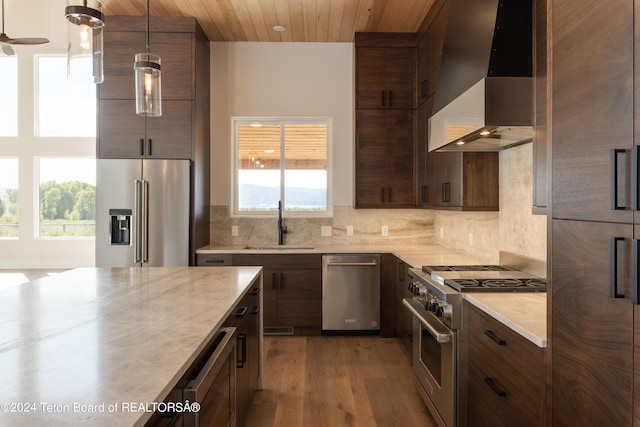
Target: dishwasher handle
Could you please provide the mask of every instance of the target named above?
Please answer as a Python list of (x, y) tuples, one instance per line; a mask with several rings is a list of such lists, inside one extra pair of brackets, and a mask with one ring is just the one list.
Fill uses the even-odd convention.
[(369, 262), (333, 262), (327, 263), (327, 266), (377, 266), (377, 262), (373, 261)]

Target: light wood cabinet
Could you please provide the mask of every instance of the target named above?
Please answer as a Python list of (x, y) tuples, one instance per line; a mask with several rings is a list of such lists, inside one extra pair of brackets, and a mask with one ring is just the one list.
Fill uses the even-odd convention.
[(544, 412), (545, 396), (545, 371), (544, 350), (527, 340), (498, 321), (471, 304), (465, 303), (468, 317), (468, 398), (468, 426), (545, 426)]

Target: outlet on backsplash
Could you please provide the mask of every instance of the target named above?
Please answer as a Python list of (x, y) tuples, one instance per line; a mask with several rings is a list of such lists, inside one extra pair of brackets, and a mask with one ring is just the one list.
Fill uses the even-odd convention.
[(346, 235), (349, 236), (353, 236), (354, 230), (352, 225), (348, 225), (346, 228)]
[(385, 236), (384, 237), (388, 236), (388, 226), (382, 226), (381, 229), (381, 236)]
[(231, 233), (232, 237), (237, 237), (238, 235), (238, 227), (237, 225), (233, 225), (232, 227), (231, 225)]

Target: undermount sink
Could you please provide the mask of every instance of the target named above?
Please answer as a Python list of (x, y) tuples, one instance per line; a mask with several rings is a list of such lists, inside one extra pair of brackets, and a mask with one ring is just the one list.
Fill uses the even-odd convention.
[(314, 247), (309, 245), (294, 245), (287, 244), (283, 245), (265, 245), (257, 246), (247, 245), (242, 249), (259, 250), (269, 250), (276, 249), (280, 250), (295, 249), (314, 249)]

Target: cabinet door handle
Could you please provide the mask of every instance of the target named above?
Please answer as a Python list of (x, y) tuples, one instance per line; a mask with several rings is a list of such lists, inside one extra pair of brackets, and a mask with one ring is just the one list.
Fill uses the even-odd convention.
[(139, 141), (139, 152), (140, 156), (143, 156), (144, 154), (144, 139), (141, 138)]
[(152, 139), (150, 139), (152, 138), (148, 139), (148, 155), (152, 155)]
[(505, 391), (500, 389), (496, 384), (493, 378), (489, 377), (485, 377), (484, 380), (487, 385), (500, 397), (504, 397), (508, 394)]
[(618, 255), (617, 246), (618, 248), (618, 242), (626, 240), (621, 237), (611, 237), (610, 240), (610, 295), (611, 298), (624, 298), (624, 294), (618, 293), (617, 285), (618, 283), (618, 271), (617, 267)]
[(507, 344), (505, 340), (502, 339), (496, 335), (490, 330), (486, 330), (485, 329), (484, 334), (488, 337), (498, 345), (503, 346)]
[(623, 206), (619, 206), (618, 201), (618, 162), (617, 162), (619, 154), (626, 152), (624, 149), (612, 149), (610, 152), (610, 210), (623, 210), (626, 208)]
[(384, 106), (385, 106), (385, 92), (383, 89), (381, 92), (381, 105)]
[(639, 297), (638, 293), (639, 289), (639, 279), (638, 275), (640, 267), (639, 262), (638, 256), (640, 255), (639, 251), (640, 247), (640, 240), (636, 239), (632, 239), (632, 259), (631, 257), (632, 264), (632, 284), (631, 288), (632, 298), (632, 304), (639, 304)]
[(208, 259), (204, 262), (207, 264), (224, 264), (224, 260), (222, 259)]
[(631, 210), (640, 210), (640, 206), (638, 194), (639, 186), (638, 182), (640, 178), (638, 174), (639, 169), (638, 165), (640, 153), (640, 145), (634, 145), (632, 149), (631, 176)]

